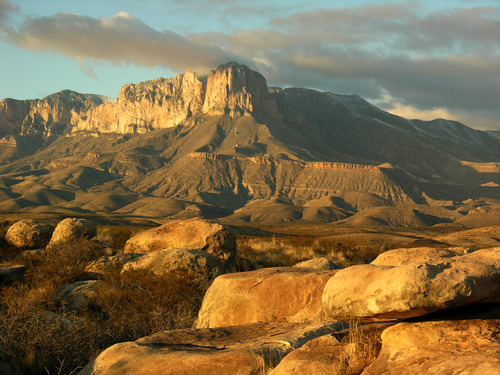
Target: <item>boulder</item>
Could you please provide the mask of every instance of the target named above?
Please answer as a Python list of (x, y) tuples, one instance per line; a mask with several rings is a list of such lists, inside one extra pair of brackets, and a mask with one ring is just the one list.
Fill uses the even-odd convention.
[(225, 269), (224, 263), (214, 256), (202, 250), (180, 249), (167, 249), (146, 254), (142, 254), (138, 257), (125, 263), (122, 271), (133, 270), (147, 270), (157, 275), (164, 275), (170, 273), (176, 273), (185, 272), (192, 275), (214, 277), (224, 273)]
[(89, 267), (88, 272), (101, 273), (114, 269), (122, 270), (123, 266), (127, 263), (143, 256), (143, 254), (131, 253), (124, 253), (120, 254), (100, 257), (96, 262)]
[(96, 305), (98, 300), (97, 293), (97, 289), (101, 282), (97, 280), (86, 280), (64, 285), (55, 292), (56, 297), (64, 303), (69, 310), (82, 311), (86, 310), (93, 305)]
[(292, 267), (307, 268), (321, 270), (328, 270), (339, 269), (340, 267), (330, 260), (327, 259), (323, 257), (319, 258), (316, 258), (308, 260), (296, 264)]
[(222, 275), (216, 278), (206, 293), (199, 312), (198, 323), (198, 328), (209, 328), (242, 324), (266, 322), (323, 322), (323, 314), (321, 300), (321, 295), (325, 284), (337, 271), (323, 271), (299, 268), (288, 267), (286, 268), (269, 268), (252, 271)]
[(11, 245), (20, 248), (31, 249), (45, 247), (49, 242), (54, 231), (54, 227), (48, 224), (35, 221), (31, 219), (24, 220), (21, 220), (13, 224), (8, 230), (5, 237), (6, 241)]
[(67, 242), (71, 242), (83, 238), (91, 239), (97, 235), (96, 229), (93, 223), (86, 219), (72, 218), (68, 218), (59, 222), (52, 235), (49, 245), (59, 245)]
[(23, 278), (27, 268), (25, 265), (19, 264), (4, 263), (0, 265), (0, 285), (6, 284), (10, 284)]
[(498, 374), (500, 367), (500, 319), (471, 319), (467, 320), (447, 321), (433, 321), (413, 323), (400, 323), (385, 330), (382, 334), (382, 348), (376, 360), (364, 370), (363, 375), (374, 375), (385, 374), (389, 375), (410, 374)]
[(132, 374), (136, 375), (157, 374), (201, 374), (205, 375), (244, 374), (263, 374), (275, 366), (286, 354), (318, 336), (322, 336), (345, 328), (345, 322), (330, 322), (316, 325), (292, 324), (253, 324), (212, 329), (190, 329), (167, 331), (143, 338), (133, 342), (120, 343), (108, 348), (82, 370), (78, 375), (113, 375)]
[(500, 248), (479, 250), (472, 253), (454, 257), (444, 257), (432, 261), (403, 264), (396, 266), (385, 266), (372, 264), (354, 266), (338, 271), (327, 283), (323, 292), (323, 307), (327, 316), (338, 319), (353, 317), (368, 318), (405, 318), (419, 316), (435, 311), (480, 302), (489, 302), (494, 303), (500, 301)]
[(164, 249), (175, 248), (203, 250), (215, 256), (223, 261), (233, 261), (236, 254), (236, 235), (228, 228), (218, 223), (201, 219), (195, 218), (193, 219), (173, 221), (162, 226), (145, 231), (129, 239), (125, 245), (124, 252), (147, 253)]
[(415, 248), (403, 248), (390, 250), (378, 255), (376, 259), (371, 262), (371, 264), (382, 266), (398, 266), (400, 265), (418, 262), (424, 262), (433, 261), (437, 259), (450, 258), (467, 253), (474, 250), (468, 248), (458, 247), (446, 249), (444, 248), (417, 247)]

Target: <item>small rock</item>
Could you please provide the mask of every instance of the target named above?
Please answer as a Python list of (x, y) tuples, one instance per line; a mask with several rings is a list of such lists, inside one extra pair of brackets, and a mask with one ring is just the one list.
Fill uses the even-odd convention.
[(340, 269), (340, 267), (330, 260), (322, 257), (320, 258), (316, 258), (308, 260), (296, 264), (292, 267), (307, 268), (321, 270), (329, 270)]
[(10, 284), (23, 278), (27, 268), (25, 265), (19, 264), (14, 264), (4, 263), (0, 265), (0, 285), (4, 284)]
[(97, 289), (100, 283), (98, 280), (88, 280), (84, 281), (80, 281), (72, 284), (67, 284), (60, 288), (55, 293), (57, 298), (63, 301), (69, 310), (82, 311), (86, 310), (93, 305), (97, 304)]
[(25, 220), (21, 220), (13, 224), (8, 230), (5, 237), (6, 241), (11, 245), (20, 248), (30, 249), (44, 247), (48, 244), (55, 228), (48, 224), (35, 221), (31, 219), (27, 219)]

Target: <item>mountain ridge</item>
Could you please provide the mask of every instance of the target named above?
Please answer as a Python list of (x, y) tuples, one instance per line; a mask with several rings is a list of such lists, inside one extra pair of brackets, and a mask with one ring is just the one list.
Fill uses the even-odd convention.
[[(384, 215), (387, 210), (402, 212), (397, 206), (401, 204), (417, 205), (415, 211), (405, 210), (403, 224), (436, 222), (436, 209), (443, 221), (457, 220), (469, 211), (470, 199), (489, 209), (500, 199), (500, 140), (491, 134), (472, 129), (460, 123), (439, 119), (431, 121), (409, 120), (384, 112), (355, 94), (349, 96), (298, 88), (268, 88), (264, 77), (246, 66), (233, 62), (219, 66), (205, 78), (189, 72), (172, 77), (125, 85), (115, 101), (98, 96), (64, 91), (34, 102), (7, 99), (0, 102), (0, 192), (5, 198), (0, 204), (0, 210), (34, 210), (119, 213), (138, 213), (153, 217), (227, 216), (237, 220), (287, 221), (291, 220), (348, 222), (347, 218), (356, 216), (356, 222), (398, 222), (392, 216), (390, 220), (360, 218), (364, 209), (376, 207), (390, 207), (383, 210), (373, 211), (370, 215)], [(93, 198), (100, 197), (101, 206), (92, 203)], [(142, 208), (132, 204), (144, 200)]]

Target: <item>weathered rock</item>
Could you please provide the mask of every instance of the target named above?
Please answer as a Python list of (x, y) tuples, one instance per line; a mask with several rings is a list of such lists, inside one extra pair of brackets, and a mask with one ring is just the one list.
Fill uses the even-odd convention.
[(359, 317), (368, 318), (402, 318), (420, 316), (430, 312), (477, 302), (500, 302), (500, 248), (482, 250), (456, 257), (437, 259), (433, 261), (403, 264), (398, 266), (358, 265), (339, 271), (327, 282), (323, 294), (323, 307), (327, 316), (334, 318)]
[(370, 263), (379, 266), (398, 266), (400, 265), (418, 262), (424, 262), (433, 261), (437, 259), (450, 258), (468, 253), (473, 250), (466, 248), (458, 247), (446, 249), (442, 248), (420, 247), (414, 248), (405, 248), (389, 250), (381, 254), (374, 260)]
[(63, 301), (67, 308), (71, 310), (80, 311), (86, 310), (93, 305), (96, 305), (98, 302), (97, 289), (101, 282), (97, 280), (87, 280), (85, 281), (81, 281), (71, 284), (67, 284), (60, 288), (55, 293), (56, 297)]
[(171, 273), (178, 273), (185, 272), (192, 275), (214, 277), (224, 273), (225, 267), (224, 263), (214, 256), (202, 250), (180, 249), (167, 249), (146, 254), (142, 254), (138, 257), (126, 263), (123, 268), (123, 271), (132, 270), (147, 270), (157, 275), (163, 275)]
[(4, 263), (0, 265), (0, 285), (5, 284), (9, 284), (22, 279), (27, 269), (25, 265), (18, 264)]
[(307, 269), (289, 267), (291, 268), (269, 268), (246, 272), (223, 275), (217, 278), (209, 288), (204, 298), (199, 314), (198, 328), (209, 328), (233, 325), (264, 322), (318, 322), (323, 321), (323, 314), (321, 302), (321, 294), (326, 283), (337, 271), (318, 271)]
[(327, 259), (322, 257), (323, 258), (316, 258), (308, 260), (296, 264), (292, 267), (307, 268), (321, 270), (328, 270), (339, 269), (340, 267), (330, 260)]
[(50, 241), (54, 229), (51, 225), (30, 219), (24, 219), (26, 220), (21, 220), (13, 224), (8, 230), (5, 237), (6, 241), (11, 245), (21, 248), (31, 249), (36, 248), (45, 247)]
[(346, 325), (342, 322), (331, 322), (317, 325), (289, 324), (256, 324), (210, 329), (188, 329), (163, 332), (136, 341), (117, 344), (107, 349), (81, 371), (78, 375), (112, 375), (132, 374), (136, 375), (157, 374), (190, 374), (194, 375), (252, 374), (265, 373), (272, 368), (290, 351), (303, 345), (311, 339), (343, 329)]
[(56, 245), (77, 240), (83, 238), (87, 238), (89, 239), (96, 236), (97, 233), (94, 224), (90, 221), (86, 219), (72, 218), (68, 218), (61, 221), (57, 226), (54, 231), (51, 239), (49, 245)]
[(500, 323), (500, 319), (486, 320), (480, 320), (435, 321), (412, 323), (401, 323), (387, 329), (382, 334), (382, 348), (378, 358), (361, 374), (365, 375), (398, 374), (498, 374), (500, 367)]
[(215, 256), (223, 261), (230, 261), (234, 260), (236, 253), (236, 238), (234, 233), (228, 228), (220, 224), (206, 220), (194, 218), (193, 219), (174, 221), (156, 228), (151, 229), (138, 234), (127, 241), (124, 251), (126, 252), (145, 253), (172, 248), (192, 249), (203, 250)]
[(109, 256), (105, 256), (100, 258), (93, 264), (89, 267), (88, 271), (91, 272), (100, 273), (108, 271), (113, 269), (117, 269), (121, 270), (125, 264), (136, 259), (141, 257), (144, 254), (132, 253), (125, 253)]

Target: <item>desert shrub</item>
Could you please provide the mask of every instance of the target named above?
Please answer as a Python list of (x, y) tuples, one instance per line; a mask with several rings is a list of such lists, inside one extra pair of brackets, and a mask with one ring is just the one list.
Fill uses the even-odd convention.
[(53, 286), (58, 286), (86, 279), (89, 268), (101, 257), (105, 255), (105, 249), (99, 242), (83, 238), (77, 240), (59, 245), (47, 247), (44, 251), (27, 258), (25, 262), (29, 268), (27, 274), (27, 281), (32, 285), (49, 281)]
[(122, 273), (117, 268), (104, 273), (97, 293), (98, 301), (86, 310), (77, 312), (67, 310), (64, 304), (55, 298), (55, 291), (62, 285), (84, 279), (88, 269), (98, 257), (102, 256), (103, 248), (93, 241), (82, 239), (80, 241), (50, 248), (27, 261), (29, 269), (25, 281), (0, 289), (0, 361), (2, 374), (73, 374), (103, 350), (118, 342), (133, 340), (164, 330), (191, 327), (196, 319), (203, 297), (211, 282), (209, 278), (194, 278), (186, 274), (173, 274), (166, 276), (158, 276), (143, 270), (135, 270)]
[(133, 340), (160, 331), (191, 327), (196, 319), (204, 295), (210, 284), (211, 280), (207, 278), (195, 278), (191, 275), (180, 273), (159, 276), (144, 270), (129, 270), (121, 273), (116, 270), (105, 275), (102, 283), (98, 290), (99, 305), (95, 310), (106, 322), (107, 335), (111, 337), (113, 341)]

